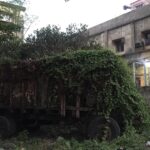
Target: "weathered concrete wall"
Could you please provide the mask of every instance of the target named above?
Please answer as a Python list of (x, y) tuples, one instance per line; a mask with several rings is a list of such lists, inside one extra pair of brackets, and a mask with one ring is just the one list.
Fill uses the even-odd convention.
[(150, 5), (146, 5), (148, 6), (145, 6), (141, 8), (135, 10), (127, 13), (115, 18), (101, 24), (97, 25), (93, 27), (88, 30), (89, 31), (89, 35), (92, 36), (96, 36), (94, 35), (99, 34), (105, 31), (114, 29), (115, 28), (119, 28), (117, 27), (123, 26), (127, 24), (130, 24), (132, 22), (136, 22), (134, 21), (140, 20), (142, 19), (150, 16)]
[(97, 43), (101, 44), (101, 46), (106, 47), (107, 47), (107, 34), (108, 33), (104, 32), (100, 34), (95, 36), (91, 37), (91, 40), (96, 42)]
[(146, 87), (142, 87), (140, 90), (141, 93), (145, 99), (148, 104), (150, 105), (150, 87), (148, 86)]
[(140, 60), (147, 58), (150, 58), (150, 50), (142, 50), (144, 51), (140, 51), (126, 54), (127, 55), (123, 55), (123, 59), (124, 58), (130, 62), (134, 62), (136, 59), (137, 61)]
[(91, 39), (102, 45), (104, 47), (112, 49), (115, 53), (116, 52), (115, 48), (116, 48), (113, 42), (113, 41), (117, 39), (124, 38), (124, 50), (123, 52), (119, 52), (116, 54), (123, 55), (128, 55), (124, 57), (128, 59), (130, 56), (130, 59), (135, 60), (135, 58), (142, 58), (149, 53), (146, 51), (150, 49), (150, 47), (147, 46), (139, 48), (140, 49), (135, 48), (135, 44), (138, 42), (142, 42), (143, 40), (142, 32), (148, 30), (150, 30), (150, 5), (147, 5), (147, 6), (137, 9), (128, 13), (122, 15), (116, 18), (112, 19), (108, 21), (93, 27), (88, 30), (90, 35)]
[(129, 53), (134, 51), (134, 42), (133, 38), (134, 40), (133, 33), (133, 24), (128, 24), (123, 26), (122, 26), (112, 30), (103, 32), (103, 33), (96, 35), (92, 37), (91, 36), (91, 40), (93, 40), (98, 43), (102, 45), (103, 47), (107, 47), (113, 50), (115, 51), (113, 52), (117, 52), (115, 50), (115, 46), (113, 42), (114, 40), (118, 39), (123, 38), (125, 39), (124, 50), (123, 52), (119, 53), (120, 54), (124, 54)]
[[(100, 44), (104, 47), (111, 49), (112, 49), (112, 51), (116, 52), (116, 46), (113, 41), (119, 39), (124, 39), (124, 51), (122, 52), (117, 52), (118, 55), (120, 55), (125, 58), (128, 62), (132, 64), (134, 62), (139, 60), (143, 60), (147, 58), (150, 58), (150, 45), (142, 45), (142, 42), (145, 41), (143, 34), (144, 31), (146, 31), (150, 30), (150, 4), (146, 6), (142, 7), (128, 13), (124, 14), (120, 16), (98, 25), (95, 26), (89, 29), (89, 34), (90, 38)], [(141, 91), (144, 97), (146, 97), (147, 102), (150, 104), (150, 87), (144, 87)], [(144, 75), (140, 77), (142, 83), (144, 80)], [(141, 43), (141, 46), (135, 46), (137, 47), (134, 46), (139, 44), (140, 45)]]
[(150, 17), (146, 18), (145, 18), (141, 20), (135, 22), (135, 42), (141, 42), (142, 41), (142, 37), (141, 34), (143, 31), (150, 30)]
[(129, 23), (128, 25), (122, 26), (118, 28), (111, 30), (108, 32), (108, 47), (114, 49), (115, 49), (115, 45), (113, 43), (114, 40), (118, 39), (123, 38), (125, 39), (124, 50), (124, 51), (120, 53), (123, 54), (130, 52), (128, 51), (131, 51), (132, 47), (132, 40), (130, 34), (131, 36), (132, 30), (131, 26)]

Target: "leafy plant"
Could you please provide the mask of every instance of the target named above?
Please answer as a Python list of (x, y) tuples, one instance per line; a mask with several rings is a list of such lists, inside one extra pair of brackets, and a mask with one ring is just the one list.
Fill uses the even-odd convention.
[[(117, 117), (119, 116), (121, 121), (126, 125), (132, 124), (134, 126), (138, 129), (143, 123), (149, 122), (148, 108), (147, 107), (144, 100), (137, 90), (132, 80), (131, 73), (125, 62), (119, 57), (114, 54), (108, 50), (79, 50), (81, 51), (66, 52), (61, 54), (53, 55), (44, 59), (36, 61), (32, 61), (32, 60), (20, 63), (19, 61), (17, 65), (21, 65), (26, 75), (26, 70), (33, 74), (37, 76), (48, 76), (48, 105), (57, 105), (58, 97), (59, 92), (63, 93), (66, 97), (66, 101), (70, 104), (74, 102), (77, 95), (81, 96), (81, 101), (90, 97), (93, 102), (92, 107), (94, 111), (99, 113), (99, 115), (109, 116), (113, 116), (117, 121), (119, 121)], [(7, 65), (8, 69), (11, 68), (11, 63), (9, 67), (8, 63)]]
[[(87, 26), (82, 24), (78, 27), (76, 24), (72, 24), (67, 27), (65, 32), (61, 31), (61, 28), (57, 26), (53, 25), (53, 26), (48, 25), (48, 26), (35, 31), (34, 34), (28, 36), (24, 45), (21, 50), (23, 60), (24, 59), (29, 58), (29, 57), (34, 59), (37, 58), (45, 57), (56, 53), (60, 53), (66, 51), (70, 51), (84, 49), (88, 50), (89, 49), (97, 49), (101, 48), (100, 44), (98, 44), (91, 42), (88, 41), (89, 36), (88, 38)], [(26, 53), (27, 50), (30, 53)]]
[[(122, 136), (110, 142), (106, 142), (106, 141), (101, 142), (96, 140), (91, 140), (77, 141), (77, 140), (73, 138), (68, 140), (62, 137), (58, 137), (57, 139), (37, 138), (33, 138), (28, 137), (26, 140), (26, 138), (22, 138), (18, 140), (18, 136), (17, 138), (8, 139), (3, 141), (1, 139), (0, 141), (0, 148), (10, 149), (15, 150), (25, 149), (26, 150), (61, 150), (92, 150), (116, 150), (122, 147), (122, 148), (126, 148), (128, 150), (142, 150), (146, 149), (145, 143), (148, 141), (148, 137), (143, 134), (138, 134), (136, 130), (131, 126), (128, 126), (126, 130)], [(25, 133), (20, 133), (23, 134)]]

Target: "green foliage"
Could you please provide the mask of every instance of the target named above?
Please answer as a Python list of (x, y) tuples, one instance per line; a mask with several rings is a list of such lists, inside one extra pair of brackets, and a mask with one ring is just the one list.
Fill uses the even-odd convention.
[[(101, 115), (110, 116), (117, 117), (115, 116), (120, 116), (123, 123), (127, 125), (132, 124), (138, 128), (144, 123), (149, 122), (149, 117), (148, 112), (149, 112), (144, 100), (135, 87), (129, 70), (125, 62), (119, 57), (114, 54), (108, 50), (77, 50), (79, 51), (67, 52), (60, 54), (54, 55), (50, 57), (36, 61), (25, 62), (21, 64), (24, 69), (22, 70), (30, 70), (30, 72), (38, 77), (38, 75), (42, 76), (46, 76), (49, 78), (48, 83), (48, 103), (58, 102), (58, 93), (62, 93), (66, 95), (66, 99), (67, 103), (73, 103), (76, 99), (77, 94), (81, 97), (81, 101), (90, 98), (93, 102), (92, 106), (88, 106)], [(33, 72), (38, 71), (39, 72)]]
[[(3, 51), (6, 51), (3, 56), (2, 58), (4, 57), (12, 59), (38, 59), (42, 57), (47, 57), (47, 56), (66, 51), (70, 51), (82, 49), (87, 49), (85, 50), (92, 49), (99, 49), (101, 48), (100, 44), (97, 44), (93, 42), (88, 43), (88, 32), (86, 32), (86, 25), (82, 25), (82, 24), (78, 27), (74, 24), (69, 25), (65, 32), (62, 32), (60, 27), (53, 25), (55, 26), (50, 26), (50, 25), (44, 28), (44, 27), (39, 30), (37, 30), (25, 40), (25, 42), (21, 41), (14, 35), (13, 31), (18, 31), (22, 28), (20, 26), (10, 23), (6, 24), (4, 21), (3, 24), (0, 24), (0, 30), (4, 31), (2, 35), (1, 33), (0, 40), (0, 53), (3, 53)], [(11, 51), (11, 50), (14, 51), (8, 54), (7, 51)]]
[[(12, 43), (13, 40), (14, 46), (16, 44), (18, 39), (16, 35), (13, 33), (16, 32), (20, 31), (21, 27), (20, 25), (17, 25), (13, 23), (3, 22), (5, 21), (0, 21), (0, 29), (1, 33), (0, 38), (0, 48), (2, 49), (0, 49), (1, 51), (6, 44), (3, 44), (8, 42), (9, 43), (7, 44), (8, 46), (10, 41)], [(8, 47), (4, 48), (7, 49), (7, 48)]]
[[(57, 26), (53, 25), (54, 26), (48, 26), (35, 31), (34, 34), (30, 35), (26, 40), (26, 42), (23, 47), (21, 53), (22, 51), (22, 58), (25, 59), (29, 57), (32, 58), (39, 58), (54, 54), (54, 53), (58, 53), (66, 51), (70, 51), (82, 49), (90, 49), (94, 48), (94, 49), (98, 48), (98, 49), (102, 47), (98, 44), (92, 43), (88, 43), (88, 33), (86, 28), (87, 26), (81, 24), (78, 28), (76, 24), (72, 24), (67, 27), (65, 32), (61, 31), (61, 28)], [(27, 50), (30, 53), (26, 53)]]
[(29, 140), (28, 134), (29, 136), (29, 134), (27, 130), (23, 130), (25, 131), (20, 132), (17, 137), (17, 140), (21, 141), (25, 141)]
[[(51, 89), (57, 89), (54, 87), (59, 87), (61, 83), (63, 86), (63, 91), (67, 96), (70, 101), (78, 94), (82, 97), (86, 97), (87, 94), (93, 96), (96, 101), (95, 111), (97, 111), (101, 114), (108, 116), (112, 115), (114, 112), (121, 116), (125, 122), (129, 124), (133, 121), (135, 126), (140, 126), (141, 122), (145, 122), (148, 117), (148, 110), (142, 97), (137, 91), (134, 84), (129, 70), (127, 66), (123, 60), (108, 50), (91, 50), (87, 51), (81, 50), (82, 51), (69, 52), (54, 56), (48, 58), (43, 61), (42, 66), (42, 72), (48, 74), (50, 79), (49, 81), (51, 86), (49, 91), (51, 91), (50, 96), (57, 92)], [(56, 81), (53, 85), (51, 79)]]
[(2, 31), (6, 33), (9, 32), (7, 33), (14, 31), (12, 32), (20, 31), (21, 27), (20, 26), (13, 23), (9, 23), (2, 21), (0, 23), (0, 31)]
[(146, 149), (145, 143), (149, 140), (148, 139), (144, 134), (138, 134), (134, 128), (132, 127), (128, 127), (128, 128), (124, 134), (120, 137), (118, 138), (113, 141), (109, 142), (104, 141), (102, 142), (95, 140), (88, 140), (80, 141), (80, 142), (75, 139), (73, 139), (67, 140), (62, 137), (58, 137), (57, 139), (50, 139), (44, 138), (46, 139), (40, 138), (29, 138), (28, 136), (28, 140), (26, 140), (15, 138), (3, 141), (0, 141), (0, 147), (2, 148), (14, 150), (18, 150), (22, 149), (29, 150), (116, 150), (122, 147), (127, 149), (128, 150), (142, 150)]
[(132, 127), (129, 127), (123, 135), (124, 136), (122, 136), (111, 142), (104, 142), (106, 141), (101, 142), (94, 140), (86, 140), (82, 142), (79, 142), (73, 139), (72, 139), (68, 141), (62, 138), (59, 138), (54, 144), (52, 148), (54, 150), (58, 150), (60, 148), (68, 150), (102, 150), (116, 150), (120, 148), (121, 147), (126, 148), (128, 150), (141, 150), (145, 149), (145, 144), (147, 140), (147, 138), (142, 134), (137, 134), (136, 130)]
[(19, 59), (20, 55), (20, 48), (22, 44), (22, 41), (16, 38), (11, 38), (11, 36), (9, 40), (8, 38), (8, 34), (6, 37), (8, 39), (1, 41), (0, 42), (0, 64), (8, 62), (17, 61)]

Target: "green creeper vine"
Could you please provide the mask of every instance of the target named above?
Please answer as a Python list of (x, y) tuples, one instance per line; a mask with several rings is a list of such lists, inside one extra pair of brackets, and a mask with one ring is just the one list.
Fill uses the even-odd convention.
[(145, 122), (149, 119), (148, 114), (148, 109), (143, 98), (139, 93), (136, 88), (132, 80), (131, 72), (124, 61), (118, 56), (108, 50), (79, 50), (81, 51), (67, 52), (36, 61), (24, 62), (16, 62), (17, 65), (22, 66), (17, 68), (23, 68), (22, 72), (23, 71), (38, 76), (44, 76), (48, 77), (49, 87), (49, 101), (52, 97), (57, 99), (57, 91), (60, 86), (60, 82), (63, 87), (63, 93), (68, 96), (68, 101), (72, 102), (75, 101), (74, 97), (78, 94), (82, 97), (81, 101), (88, 97), (96, 101), (96, 105), (92, 106), (98, 109), (99, 114), (103, 114), (109, 116), (114, 112), (122, 116), (124, 121), (128, 123), (132, 122), (136, 124), (136, 121), (134, 122), (137, 118), (140, 123)]
[(97, 107), (102, 114), (111, 115), (112, 111), (116, 111), (122, 115), (125, 121), (129, 122), (135, 118), (140, 116), (143, 120), (147, 119), (148, 115), (148, 111), (146, 107), (145, 102), (142, 97), (136, 89), (132, 79), (131, 73), (125, 62), (120, 58), (111, 52), (107, 50), (90, 50), (88, 51), (79, 51), (61, 54), (47, 59), (43, 63), (44, 68), (43, 71), (48, 74), (50, 78), (55, 77), (55, 81), (60, 79), (63, 81), (66, 92), (71, 91), (76, 94), (79, 88), (81, 95), (87, 87), (90, 94), (94, 94), (94, 97), (98, 100)]

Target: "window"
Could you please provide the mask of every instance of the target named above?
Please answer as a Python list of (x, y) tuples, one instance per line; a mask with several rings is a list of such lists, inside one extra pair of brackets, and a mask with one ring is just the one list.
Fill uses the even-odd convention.
[(123, 52), (124, 50), (124, 38), (120, 38), (120, 39), (113, 40), (113, 43), (116, 49), (116, 52)]
[(150, 45), (150, 30), (148, 30), (143, 32), (142, 33), (142, 37), (143, 35), (144, 42), (146, 46), (149, 45)]
[(150, 39), (150, 31), (148, 31), (144, 33), (145, 40), (146, 39)]

